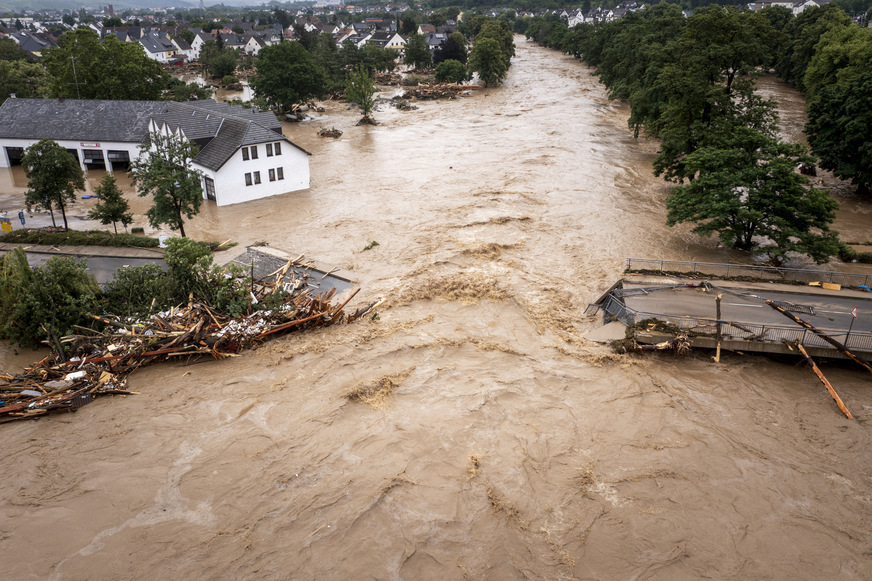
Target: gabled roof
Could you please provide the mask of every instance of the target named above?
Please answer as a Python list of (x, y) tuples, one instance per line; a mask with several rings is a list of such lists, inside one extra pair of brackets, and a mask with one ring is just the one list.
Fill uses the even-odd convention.
[(166, 108), (168, 102), (143, 101), (31, 99), (9, 98), (0, 107), (0, 137), (4, 138), (102, 141), (143, 143), (148, 131), (148, 119)]
[(271, 113), (210, 101), (199, 101), (184, 103), (169, 102), (165, 112), (154, 116), (152, 120), (161, 128), (165, 123), (172, 132), (180, 127), (189, 140), (212, 139), (200, 151), (194, 162), (202, 166), (215, 171), (219, 170), (240, 147), (282, 140), (308, 154), (308, 152), (283, 136), (281, 132), (281, 122)]
[(183, 38), (179, 37), (175, 37), (172, 41), (179, 50), (186, 51), (191, 50), (190, 44)]

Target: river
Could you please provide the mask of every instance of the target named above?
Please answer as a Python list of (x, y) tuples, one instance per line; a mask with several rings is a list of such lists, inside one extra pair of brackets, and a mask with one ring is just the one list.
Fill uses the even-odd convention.
[[(232, 360), (153, 366), (133, 374), (130, 384), (140, 395), (95, 402), (74, 414), (4, 426), (0, 576), (7, 579), (699, 579), (872, 579), (868, 524), (872, 513), (868, 418), (872, 417), (869, 377), (845, 365), (826, 365), (825, 372), (857, 420), (844, 419), (814, 375), (804, 367), (728, 352), (717, 365), (702, 351), (685, 358), (618, 356), (582, 337), (600, 321), (583, 315), (584, 307), (621, 274), (626, 256), (742, 262), (746, 257), (663, 222), (667, 187), (650, 173), (656, 142), (633, 139), (627, 128), (628, 109), (610, 100), (585, 65), (517, 38), (517, 54), (505, 85), (456, 101), (419, 103), (417, 111), (401, 112), (384, 105), (374, 114), (381, 126), (355, 127), (359, 115), (334, 102), (321, 117), (284, 128), (289, 138), (313, 153), (311, 190), (219, 209), (210, 205), (185, 228), (200, 239), (259, 241), (351, 270), (362, 289), (358, 304), (385, 297), (378, 317), (274, 341)], [(360, 386), (380, 386), (386, 396), (367, 404), (347, 397)], [(337, 141), (317, 137), (319, 125), (344, 131)], [(7, 353), (4, 365), (22, 361)]]

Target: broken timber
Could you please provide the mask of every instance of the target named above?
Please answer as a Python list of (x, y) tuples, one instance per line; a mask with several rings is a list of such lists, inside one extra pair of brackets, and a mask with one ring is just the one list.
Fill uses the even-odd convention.
[(824, 385), (834, 400), (841, 411), (845, 414), (848, 419), (853, 419), (853, 417), (843, 402), (830, 383), (819, 369), (815, 362), (802, 345), (798, 342), (795, 344), (811, 366), (813, 370), (820, 380)]
[(800, 318), (794, 315), (783, 308), (773, 303), (774, 302), (766, 299), (765, 303), (791, 320), (810, 331), (862, 366), (872, 373), (872, 366), (857, 357), (844, 345)]

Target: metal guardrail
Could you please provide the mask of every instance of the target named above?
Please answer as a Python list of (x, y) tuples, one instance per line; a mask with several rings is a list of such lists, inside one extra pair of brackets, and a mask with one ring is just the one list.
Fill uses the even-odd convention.
[[(805, 346), (833, 349), (833, 347), (815, 334), (801, 327), (793, 326), (744, 323), (721, 320), (721, 330), (723, 338), (774, 343), (789, 342), (798, 342)], [(636, 310), (626, 305), (617, 297), (610, 294), (598, 307), (609, 313), (628, 326), (646, 319), (656, 319), (668, 325), (700, 334), (715, 336), (718, 320), (686, 316), (673, 316)], [(865, 351), (872, 351), (872, 332), (852, 332), (848, 335), (844, 330), (820, 329), (834, 339), (841, 342), (850, 349)]]
[(647, 259), (627, 258), (627, 271), (659, 271), (665, 273), (690, 273), (697, 272), (713, 276), (724, 277), (745, 277), (768, 281), (827, 282), (856, 287), (862, 285), (869, 286), (872, 281), (872, 275), (826, 271), (810, 269), (797, 269), (748, 265), (682, 261), (674, 261)]

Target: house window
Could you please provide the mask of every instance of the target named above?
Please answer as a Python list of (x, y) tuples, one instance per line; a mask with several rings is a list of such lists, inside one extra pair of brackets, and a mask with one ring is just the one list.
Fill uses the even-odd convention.
[(246, 186), (251, 186), (252, 184), (252, 174), (250, 173), (245, 173), (245, 180)]
[(269, 172), (269, 181), (271, 182), (275, 181), (276, 177), (276, 174), (274, 169), (270, 169)]
[(274, 149), (275, 155), (281, 155), (281, 144), (279, 143), (275, 143), (274, 145)]
[(271, 144), (266, 144), (266, 153), (267, 157), (271, 157), (273, 154), (273, 145)]
[(277, 175), (277, 179), (279, 180), (283, 180), (284, 178), (283, 172), (283, 168), (280, 167), (276, 169)]
[(250, 149), (251, 159), (258, 159), (258, 157), (257, 146), (251, 146)]
[(253, 171), (254, 183), (255, 184), (260, 184), (261, 182), (260, 172), (258, 171), (254, 172)]
[(205, 186), (205, 190), (206, 196), (208, 200), (216, 201), (217, 199), (215, 193), (215, 189), (214, 180), (208, 177), (204, 177)]
[(249, 151), (247, 147), (243, 147), (242, 150), (242, 159), (245, 161), (249, 160)]

